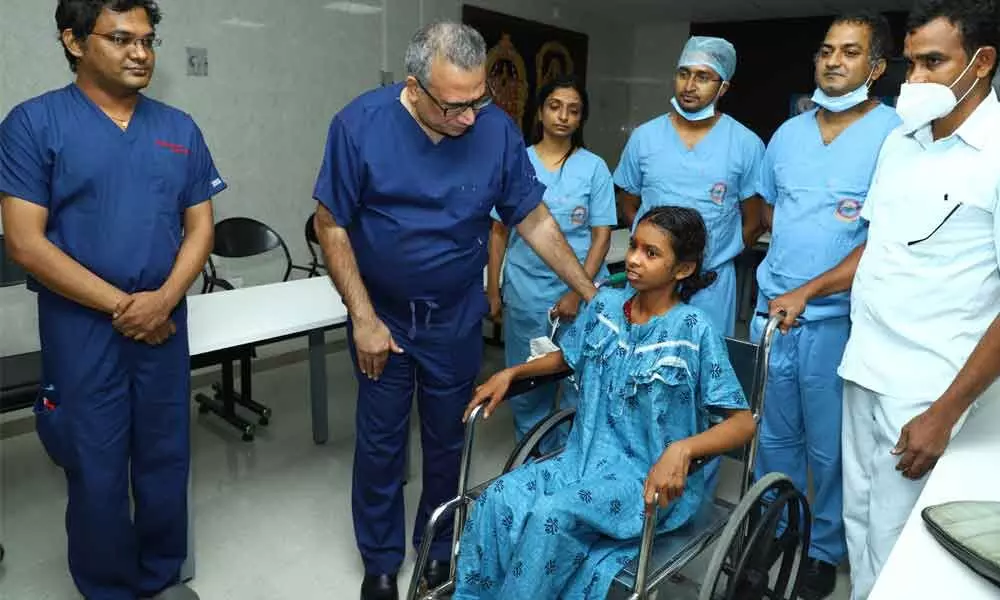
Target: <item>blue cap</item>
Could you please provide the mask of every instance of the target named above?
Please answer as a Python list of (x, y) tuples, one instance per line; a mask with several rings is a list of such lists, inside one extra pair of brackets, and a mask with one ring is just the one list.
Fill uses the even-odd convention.
[(712, 69), (725, 81), (729, 81), (735, 73), (736, 65), (736, 52), (734, 46), (725, 39), (714, 37), (693, 36), (689, 39), (684, 48), (677, 67), (707, 66)]

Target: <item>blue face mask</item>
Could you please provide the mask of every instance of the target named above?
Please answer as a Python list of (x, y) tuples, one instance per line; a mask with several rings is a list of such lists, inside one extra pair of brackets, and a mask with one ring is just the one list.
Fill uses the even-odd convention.
[(817, 87), (812, 97), (812, 101), (817, 105), (831, 112), (840, 113), (855, 107), (869, 99), (869, 89), (868, 85), (874, 72), (874, 68), (868, 79), (863, 85), (849, 93), (836, 97), (830, 96), (821, 89)]
[(676, 113), (688, 121), (700, 121), (712, 118), (715, 114), (715, 101), (697, 112), (690, 112), (686, 111), (680, 106), (675, 97), (672, 97), (671, 103)]

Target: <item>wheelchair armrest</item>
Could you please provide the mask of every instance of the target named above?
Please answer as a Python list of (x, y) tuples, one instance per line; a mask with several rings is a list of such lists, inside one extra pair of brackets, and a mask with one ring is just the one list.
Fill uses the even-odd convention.
[(505, 398), (507, 399), (527, 393), (545, 384), (559, 381), (573, 374), (573, 370), (566, 370), (558, 373), (531, 378), (523, 379), (514, 381), (509, 388)]

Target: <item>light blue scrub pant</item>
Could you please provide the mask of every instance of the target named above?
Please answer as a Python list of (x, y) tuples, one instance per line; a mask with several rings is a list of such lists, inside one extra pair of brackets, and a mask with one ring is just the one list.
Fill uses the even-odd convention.
[[(549, 336), (551, 332), (551, 326), (548, 320), (548, 308), (540, 312), (505, 306), (503, 313), (503, 333), (505, 345), (505, 360), (508, 368), (528, 361), (530, 340), (538, 337)], [(537, 424), (552, 413), (560, 384), (552, 383), (541, 386), (530, 392), (511, 398), (507, 402), (513, 411), (516, 437), (518, 443)], [(560, 408), (576, 407), (577, 403), (577, 395), (574, 385), (567, 381), (562, 385), (563, 391), (560, 400)], [(556, 434), (548, 436), (540, 448), (544, 452), (553, 451), (564, 444), (568, 431), (560, 431)]]
[[(809, 557), (837, 565), (846, 554), (843, 514), (841, 443), (843, 400), (843, 384), (837, 372), (849, 334), (850, 326), (849, 317), (844, 316), (812, 322), (804, 321), (784, 335), (778, 333), (773, 340), (755, 473), (757, 479), (772, 471), (787, 474), (800, 491), (807, 492), (807, 469), (811, 476), (815, 493), (812, 505), (813, 519)], [(755, 316), (751, 324), (751, 340), (759, 344), (767, 318)]]
[(735, 335), (736, 310), (737, 303), (736, 276), (734, 261), (730, 260), (716, 269), (717, 279), (712, 285), (696, 293), (691, 299), (690, 304), (706, 312), (710, 318), (715, 331), (721, 335), (731, 337)]

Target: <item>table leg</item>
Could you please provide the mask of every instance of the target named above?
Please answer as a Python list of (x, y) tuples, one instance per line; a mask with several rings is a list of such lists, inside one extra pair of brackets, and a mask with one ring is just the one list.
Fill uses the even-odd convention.
[(193, 475), (189, 474), (187, 494), (188, 520), (188, 548), (187, 557), (181, 569), (181, 581), (186, 582), (191, 580), (195, 577), (196, 571), (195, 546), (194, 510), (193, 493)]
[(313, 435), (314, 443), (323, 444), (327, 442), (329, 433), (328, 416), (327, 383), (325, 345), (325, 336), (323, 330), (314, 330), (309, 333), (310, 394), (312, 415)]

